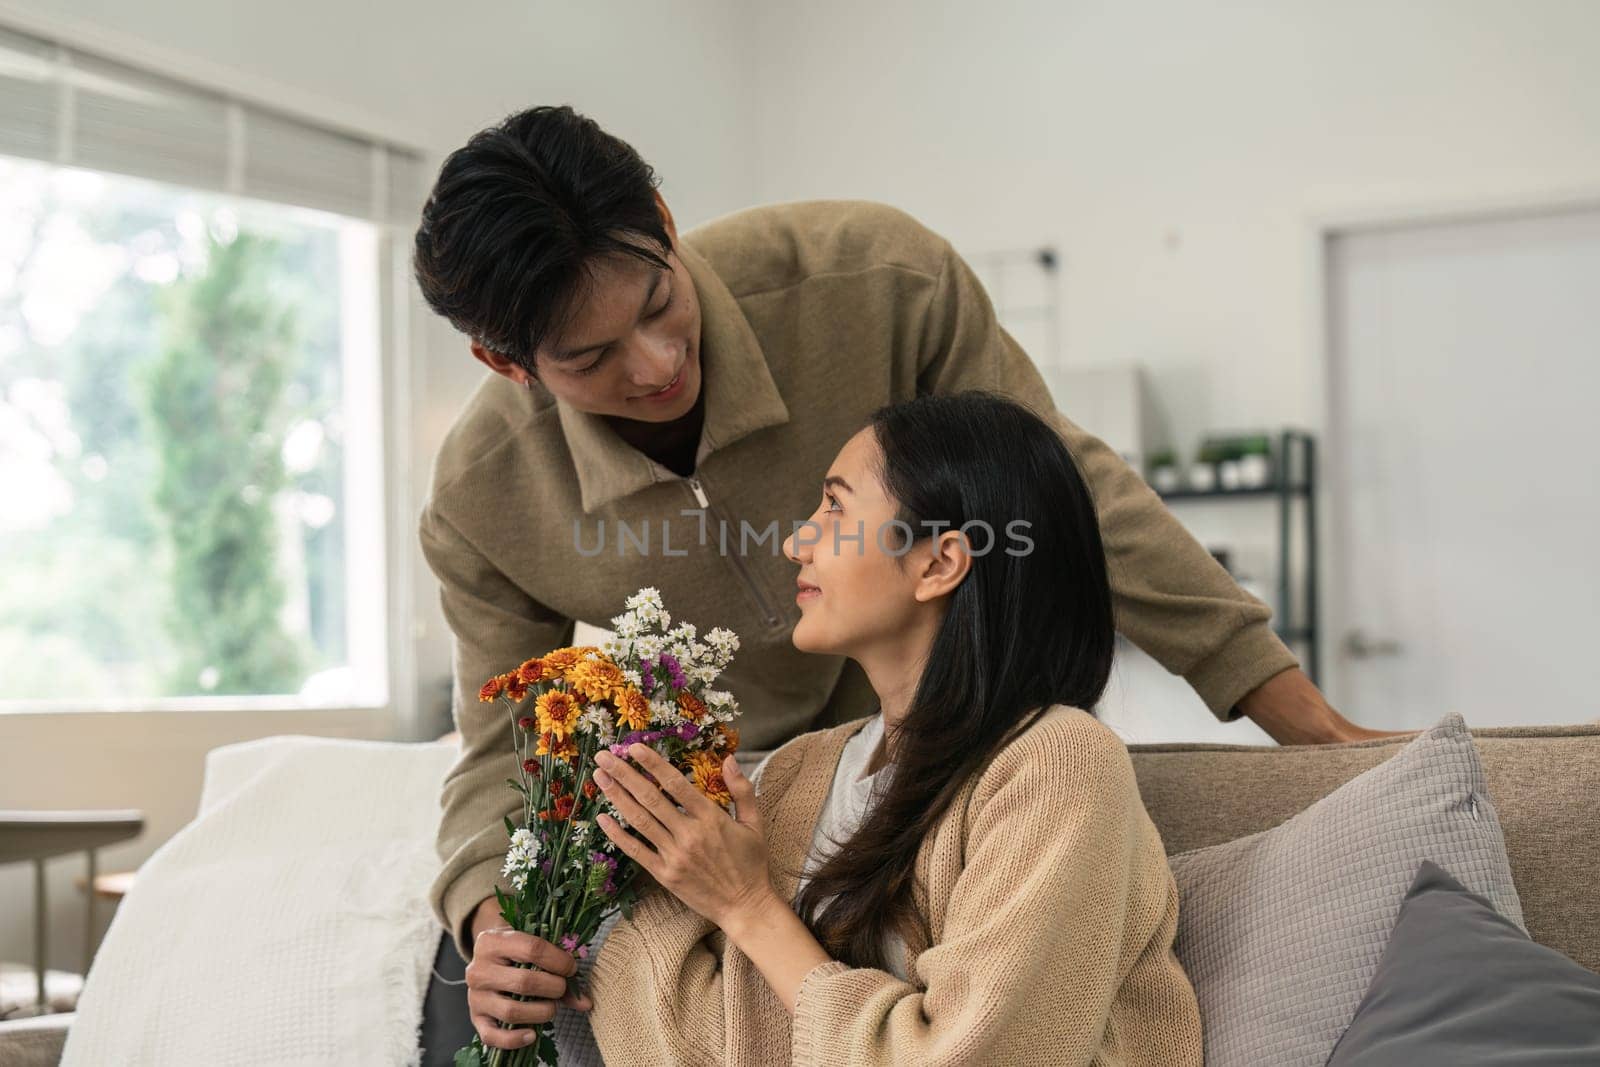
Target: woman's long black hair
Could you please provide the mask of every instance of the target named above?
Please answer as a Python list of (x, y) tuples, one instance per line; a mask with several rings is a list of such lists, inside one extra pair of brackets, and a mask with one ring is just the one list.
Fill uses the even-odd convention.
[[(883, 455), (879, 480), (919, 542), (932, 534), (925, 522), (968, 531), (973, 556), (969, 572), (953, 592), (901, 728), (884, 740), (895, 771), (855, 834), (813, 872), (796, 900), (796, 910), (831, 954), (852, 965), (886, 969), (884, 934), (919, 927), (925, 942), (932, 938), (911, 894), (916, 853), (967, 781), (993, 757), (1014, 727), (1029, 725), (1053, 704), (1066, 704), (1092, 713), (1110, 678), (1115, 634), (1107, 567), (1092, 497), (1060, 435), (1030, 409), (997, 394), (975, 391), (919, 398), (881, 408), (869, 420)], [(923, 558), (915, 546), (899, 557), (903, 567)]]

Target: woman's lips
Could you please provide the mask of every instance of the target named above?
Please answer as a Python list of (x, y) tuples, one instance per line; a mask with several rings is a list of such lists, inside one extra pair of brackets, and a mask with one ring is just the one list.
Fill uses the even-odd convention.
[(805, 583), (797, 583), (796, 601), (803, 601), (812, 599), (820, 595), (821, 591), (818, 587), (812, 586)]

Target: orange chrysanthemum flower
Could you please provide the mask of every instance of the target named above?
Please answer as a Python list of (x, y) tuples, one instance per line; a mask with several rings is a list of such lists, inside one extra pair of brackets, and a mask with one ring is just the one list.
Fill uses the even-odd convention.
[(718, 736), (712, 745), (723, 757), (737, 751), (739, 743), (739, 734), (737, 729), (726, 723), (718, 723), (714, 730)]
[(530, 686), (519, 676), (518, 672), (514, 671), (503, 676), (505, 684), (505, 693), (508, 698), (516, 702), (520, 702), (526, 698), (530, 690)]
[(694, 721), (699, 721), (704, 715), (707, 709), (704, 703), (690, 692), (685, 691), (678, 694), (677, 699), (678, 707), (685, 718)]
[(526, 661), (518, 667), (516, 674), (525, 684), (532, 685), (549, 679), (543, 662), (537, 658), (533, 658)]
[(552, 680), (575, 666), (586, 654), (600, 651), (595, 646), (570, 646), (553, 650), (540, 657), (544, 670), (544, 680)]
[(497, 698), (505, 687), (505, 675), (497, 675), (484, 683), (479, 692), (479, 702), (491, 702)]
[(540, 733), (536, 754), (541, 756), (548, 755), (571, 762), (577, 758), (578, 752), (576, 744), (572, 738), (557, 738), (549, 733)]
[(582, 660), (566, 672), (566, 680), (573, 690), (589, 701), (616, 701), (627, 688), (627, 683), (619, 667), (609, 660)]
[(541, 732), (550, 734), (559, 739), (570, 738), (582, 713), (580, 702), (571, 694), (559, 689), (552, 689), (540, 695), (535, 704), (538, 727)]
[(575, 805), (574, 798), (568, 796), (557, 799), (551, 809), (546, 809), (539, 812), (539, 818), (543, 821), (563, 821), (569, 818)]
[(625, 688), (616, 703), (618, 725), (629, 730), (642, 730), (647, 728), (650, 722), (651, 712), (648, 698), (640, 691), (630, 686)]
[(731, 803), (732, 799), (722, 774), (722, 760), (712, 753), (704, 751), (696, 751), (689, 754), (689, 762), (696, 786), (701, 792), (721, 806), (726, 807)]

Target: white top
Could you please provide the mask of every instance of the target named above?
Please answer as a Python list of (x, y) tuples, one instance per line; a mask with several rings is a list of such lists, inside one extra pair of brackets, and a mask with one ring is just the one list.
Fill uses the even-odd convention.
[[(833, 853), (833, 842), (847, 842), (890, 783), (894, 769), (893, 763), (887, 763), (876, 773), (868, 775), (866, 769), (883, 736), (884, 723), (881, 711), (846, 742), (833, 781), (814, 830), (812, 847), (802, 868), (802, 873), (797, 885), (797, 895), (809, 880), (805, 877)], [(902, 939), (892, 931), (885, 934), (884, 946), (890, 972), (907, 981), (905, 947)]]

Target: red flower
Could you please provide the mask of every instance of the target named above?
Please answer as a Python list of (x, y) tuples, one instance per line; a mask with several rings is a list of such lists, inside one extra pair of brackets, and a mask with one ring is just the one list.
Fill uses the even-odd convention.
[(532, 731), (535, 727), (536, 723), (534, 718), (530, 716), (523, 716), (517, 720), (517, 726), (524, 731)]
[(541, 772), (540, 761), (534, 758), (528, 758), (523, 761), (522, 766), (524, 772), (535, 776), (539, 776)]
[(598, 788), (595, 782), (591, 779), (585, 781), (583, 788), (583, 795), (588, 799), (593, 799), (598, 792)]
[(498, 697), (505, 685), (505, 676), (497, 676), (492, 678), (481, 687), (479, 693), (479, 702), (490, 702)]
[(552, 779), (549, 785), (550, 792), (553, 797), (561, 797), (564, 792), (564, 783), (558, 779)]
[(571, 816), (574, 806), (574, 798), (569, 795), (558, 797), (555, 803), (554, 808), (557, 820), (565, 820)]

